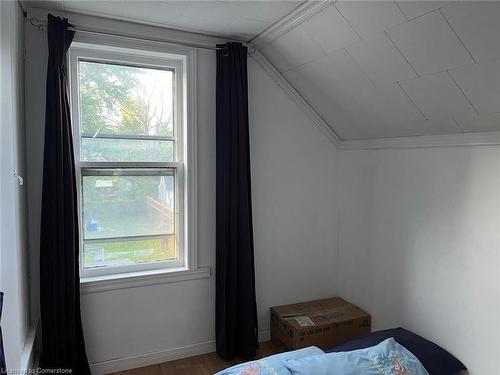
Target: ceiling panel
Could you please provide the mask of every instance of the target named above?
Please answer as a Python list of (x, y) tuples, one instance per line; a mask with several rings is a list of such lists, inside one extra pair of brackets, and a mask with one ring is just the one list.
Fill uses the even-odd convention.
[[(144, 7), (140, 2), (131, 1), (129, 2), (123, 2), (121, 9), (121, 16), (127, 19), (147, 19), (154, 24), (170, 24), (175, 25), (182, 16), (183, 7), (180, 5), (158, 2), (156, 6), (156, 12), (152, 13), (148, 7)], [(66, 6), (70, 5), (67, 1)]]
[(393, 1), (336, 1), (335, 6), (349, 22), (358, 33), (364, 38), (368, 38), (374, 34), (406, 21), (406, 19)]
[(290, 83), (299, 90), (302, 96), (312, 105), (318, 113), (335, 131), (338, 136), (343, 139), (355, 139), (360, 138), (361, 134), (366, 133), (362, 129), (358, 129), (357, 124), (353, 122), (352, 118), (349, 112), (334, 101), (331, 100), (329, 96), (323, 93), (320, 88), (314, 86), (307, 77), (304, 76), (302, 71), (296, 70), (292, 70), (285, 73), (285, 76)]
[(70, 0), (72, 1), (63, 0), (63, 9), (66, 11), (82, 13), (117, 18), (119, 19), (123, 17), (123, 3), (121, 2), (104, 1), (88, 0)]
[[(354, 115), (354, 119), (361, 125), (370, 126), (371, 133), (384, 137), (391, 136), (416, 135), (419, 130), (415, 128), (414, 124), (424, 120), (424, 118), (418, 110), (401, 91), (400, 87), (396, 83), (383, 86), (378, 86), (373, 89), (369, 89), (361, 96), (356, 97), (355, 99), (345, 105)], [(363, 138), (371, 137), (371, 134), (362, 134)]]
[(398, 1), (397, 4), (400, 9), (407, 18), (409, 20), (410, 20), (428, 13), (445, 6), (451, 2), (447, 1), (431, 1), (433, 0), (425, 1), (408, 1), (402, 0), (404, 1)]
[(417, 75), (412, 68), (389, 39), (385, 33), (381, 33), (365, 41), (359, 42), (346, 48), (349, 53), (368, 75), (373, 82), (378, 83), (388, 83), (415, 78)]
[(108, 17), (116, 19), (124, 19), (138, 22), (175, 28), (246, 41), (251, 39), (285, 16), (300, 5), (304, 1), (286, 0), (275, 1), (271, 0), (251, 1), (191, 1), (147, 0), (140, 1), (128, 0), (42, 0), (38, 1), (23, 1), (27, 6), (75, 12)]
[(420, 75), (433, 73), (468, 64), (473, 62), (471, 58), (453, 31), (438, 10), (409, 22), (396, 26), (388, 31), (389, 36)]
[(489, 113), (500, 112), (500, 60), (493, 60), (486, 63), (473, 65), (461, 68), (455, 69), (450, 72), (453, 77), (479, 113)]
[(59, 10), (63, 10), (63, 0), (25, 0), (21, 2), (24, 6), (25, 7), (29, 7), (46, 9)]
[(316, 59), (325, 54), (320, 45), (303, 29), (302, 24), (272, 42), (271, 44), (264, 48), (263, 53), (277, 66), (280, 71), (285, 71)]
[(401, 86), (412, 100), (428, 119), (451, 118), (455, 115), (466, 113), (475, 113), (475, 111), (447, 72), (442, 72), (406, 81), (400, 82)]
[(339, 50), (323, 58), (287, 72), (286, 76), (290, 81), (318, 111), (328, 122), (341, 138), (350, 139), (360, 138), (369, 131), (369, 127), (365, 129), (354, 120), (354, 113), (347, 108), (345, 104), (365, 89), (373, 85), (364, 75), (344, 50)]
[(360, 40), (359, 36), (354, 31), (334, 6), (329, 6), (328, 8), (310, 18), (301, 25), (306, 32), (327, 52), (331, 52)]
[(238, 9), (238, 13), (249, 19), (253, 19), (273, 23), (282, 18), (305, 1), (273, 1), (237, 0), (224, 0), (225, 4)]
[(496, 114), (468, 115), (460, 115), (455, 118), (457, 122), (464, 131), (469, 132), (499, 131), (500, 131), (500, 113), (494, 113)]
[[(247, 14), (245, 8), (232, 6), (234, 2), (220, 1), (185, 1), (180, 4), (182, 4), (181, 19), (176, 24), (182, 23), (182, 25), (195, 25), (196, 29), (206, 32), (205, 30), (214, 30), (216, 35), (230, 35), (236, 39), (249, 40), (260, 32), (264, 30), (272, 24), (274, 20), (268, 21), (264, 20), (265, 16), (255, 12), (251, 15)], [(272, 6), (272, 2), (264, 2), (262, 7)]]
[(374, 87), (373, 83), (365, 76), (359, 66), (353, 60), (345, 50), (339, 50), (326, 56), (297, 68), (304, 76), (308, 78), (310, 83), (321, 90), (322, 92), (333, 100), (339, 103), (345, 104), (362, 96), (369, 90), (371, 91)]
[(301, 92), (306, 96), (307, 100), (314, 104), (321, 103), (319, 111), (327, 116), (329, 121), (342, 138), (346, 136), (357, 138), (369, 138), (384, 133), (385, 135), (390, 134), (407, 135), (414, 132), (409, 123), (425, 120), (425, 119), (396, 84), (383, 85), (375, 86), (345, 50), (340, 50), (286, 73), (293, 83), (299, 84)]
[(429, 119), (422, 121), (417, 122), (412, 124), (412, 126), (418, 134), (416, 135), (427, 135), (450, 134), (460, 133), (463, 131), (462, 129), (453, 118), (444, 118), (440, 119)]
[(496, 1), (489, 1), (483, 2), (477, 1), (475, 2), (457, 2), (443, 9), (443, 14), (457, 33), (476, 61), (481, 62), (491, 59), (500, 58), (500, 2)]

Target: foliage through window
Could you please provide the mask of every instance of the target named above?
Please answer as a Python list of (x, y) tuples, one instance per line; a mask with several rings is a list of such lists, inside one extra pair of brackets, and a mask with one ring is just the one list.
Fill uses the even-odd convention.
[(150, 66), (137, 63), (137, 59), (120, 57), (115, 60), (113, 54), (81, 50), (72, 51), (71, 69), (76, 69), (72, 76), (73, 109), (76, 134), (75, 145), (80, 174), (80, 195), (82, 251), (81, 261), (83, 274), (94, 275), (169, 267), (184, 266), (182, 246), (183, 208), (182, 199), (184, 187), (182, 174), (183, 164), (182, 120), (181, 65), (175, 63)]

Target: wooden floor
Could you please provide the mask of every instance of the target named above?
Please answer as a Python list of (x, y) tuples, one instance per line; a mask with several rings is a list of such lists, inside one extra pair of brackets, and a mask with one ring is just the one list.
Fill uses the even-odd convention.
[[(221, 359), (214, 353), (210, 353), (173, 361), (161, 364), (144, 367), (115, 373), (111, 375), (212, 375), (216, 372), (239, 363), (244, 362), (241, 358), (229, 361), (225, 361)], [(284, 351), (283, 347), (277, 345), (270, 342), (260, 343), (260, 348), (258, 352), (257, 358), (260, 358), (279, 353)]]

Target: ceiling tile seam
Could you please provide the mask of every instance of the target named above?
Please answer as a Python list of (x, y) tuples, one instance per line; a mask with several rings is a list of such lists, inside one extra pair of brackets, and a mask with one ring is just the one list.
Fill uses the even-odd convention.
[[(315, 58), (306, 62), (300, 64), (287, 69), (282, 69), (284, 70), (277, 69), (280, 73), (285, 74), (303, 67), (309, 64), (315, 63), (316, 62), (323, 58), (327, 57), (334, 52), (330, 52), (323, 55)], [(333, 51), (336, 52), (343, 48), (341, 48), (340, 49)]]
[[(423, 17), (430, 14), (434, 12), (441, 11), (441, 9), (449, 6), (457, 1), (452, 1), (452, 2), (445, 4), (440, 7), (436, 8), (414, 17), (410, 18), (408, 18), (408, 22), (414, 21), (415, 20), (421, 17)], [(460, 0), (458, 1), (463, 1), (464, 0)], [(405, 1), (407, 0), (402, 0)], [(431, 1), (433, 0), (429, 0)]]
[(406, 96), (408, 99), (412, 104), (419, 112), (421, 114), (425, 121), (429, 120), (429, 119), (426, 115), (414, 101), (402, 86), (399, 81), (396, 82), (397, 85)]
[(351, 54), (348, 50), (347, 47), (345, 47), (341, 49), (346, 53), (346, 54), (359, 69), (362, 75), (373, 85), (376, 90), (377, 86), (377, 85), (375, 81), (373, 81), (371, 77), (365, 70), (361, 65)]
[(480, 115), (480, 113), (476, 107), (473, 104), (462, 88), (457, 82), (450, 71), (448, 70), (446, 70), (447, 73), (450, 78), (467, 101), (471, 106), (473, 108), (477, 115)]
[(337, 4), (333, 4), (333, 5), (337, 11), (346, 22), (348, 25), (352, 30), (360, 39), (362, 41), (366, 40), (362, 36), (354, 27), (351, 23), (344, 15), (336, 5)]
[[(399, 52), (412, 68), (417, 75), (417, 78), (411, 78), (413, 79), (422, 78), (431, 75), (439, 73), (447, 72), (448, 70), (457, 68), (462, 67), (474, 65), (478, 65), (469, 53), (470, 57), (472, 58), (472, 62), (464, 64), (443, 69), (438, 71), (434, 71), (427, 73), (423, 74), (419, 74), (410, 62), (408, 58), (404, 54), (397, 45), (390, 37), (388, 32), (391, 28), (387, 29), (384, 32)], [(447, 22), (449, 26), (454, 33), (457, 38), (467, 52), (468, 52), (461, 40), (456, 33), (449, 23)], [(426, 13), (427, 15), (440, 10), (438, 9), (433, 11)], [(415, 19), (419, 17), (413, 18)], [(412, 79), (407, 79), (410, 80)]]
[(420, 75), (418, 77), (405, 79), (401, 80), (401, 82), (405, 82), (415, 80), (419, 78), (423, 78), (441, 73), (444, 73), (449, 71), (452, 70), (460, 68), (467, 67), (475, 65), (481, 65), (479, 64), (475, 64), (471, 62), (472, 63), (469, 63), (444, 69), (441, 70)]
[(396, 44), (390, 37), (387, 31), (385, 30), (384, 29), (384, 33), (392, 44), (410, 67), (416, 75), (418, 77), (420, 77), (420, 75), (415, 68), (410, 62), (408, 58), (407, 58)]
[[(320, 59), (323, 58), (329, 54), (329, 52), (323, 48), (323, 46), (318, 42), (316, 38), (312, 35), (305, 29), (300, 25), (299, 25), (295, 27), (301, 28), (303, 29), (303, 33), (309, 37), (307, 38), (313, 42), (319, 49), (319, 50), (323, 52), (323, 54), (322, 56), (318, 56), (307, 62), (307, 63), (315, 61)], [(300, 64), (303, 65), (305, 64)]]
[(471, 58), (474, 63), (477, 64), (477, 62), (476, 60), (465, 44), (462, 39), (453, 27), (440, 8), (438, 10), (442, 17), (448, 25), (455, 35), (463, 47), (467, 52)]
[[(299, 64), (295, 66), (291, 66), (290, 68), (285, 68), (282, 70), (276, 67), (276, 68), (279, 72), (283, 74), (300, 68), (304, 66), (315, 62), (330, 55), (331, 51), (330, 53), (324, 50), (320, 44), (314, 40), (313, 40), (317, 45), (320, 50), (323, 54)], [(261, 51), (257, 49), (259, 52)], [(334, 50), (337, 51), (339, 50)]]
[(260, 49), (270, 44), (277, 39), (303, 23), (318, 13), (333, 5), (336, 0), (314, 1), (316, 0), (306, 0), (288, 14), (283, 17), (249, 40), (247, 43), (252, 44), (256, 49)]
[(396, 0), (393, 0), (393, 2), (398, 9), (399, 11), (406, 20), (407, 21), (409, 21), (409, 19), (404, 12), (403, 12), (398, 3)]
[(461, 126), (461, 124), (457, 121), (455, 117), (453, 116), (452, 118), (457, 127), (459, 128), (462, 133), (466, 133), (465, 129)]

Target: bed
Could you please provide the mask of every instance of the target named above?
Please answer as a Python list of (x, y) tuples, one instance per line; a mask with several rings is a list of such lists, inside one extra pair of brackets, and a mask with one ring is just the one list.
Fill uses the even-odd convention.
[(310, 347), (283, 353), (231, 367), (216, 374), (219, 375), (362, 375), (465, 375), (467, 370), (464, 364), (447, 351), (438, 345), (404, 328), (396, 328), (373, 332), (367, 335), (335, 346), (324, 351), (315, 347)]

